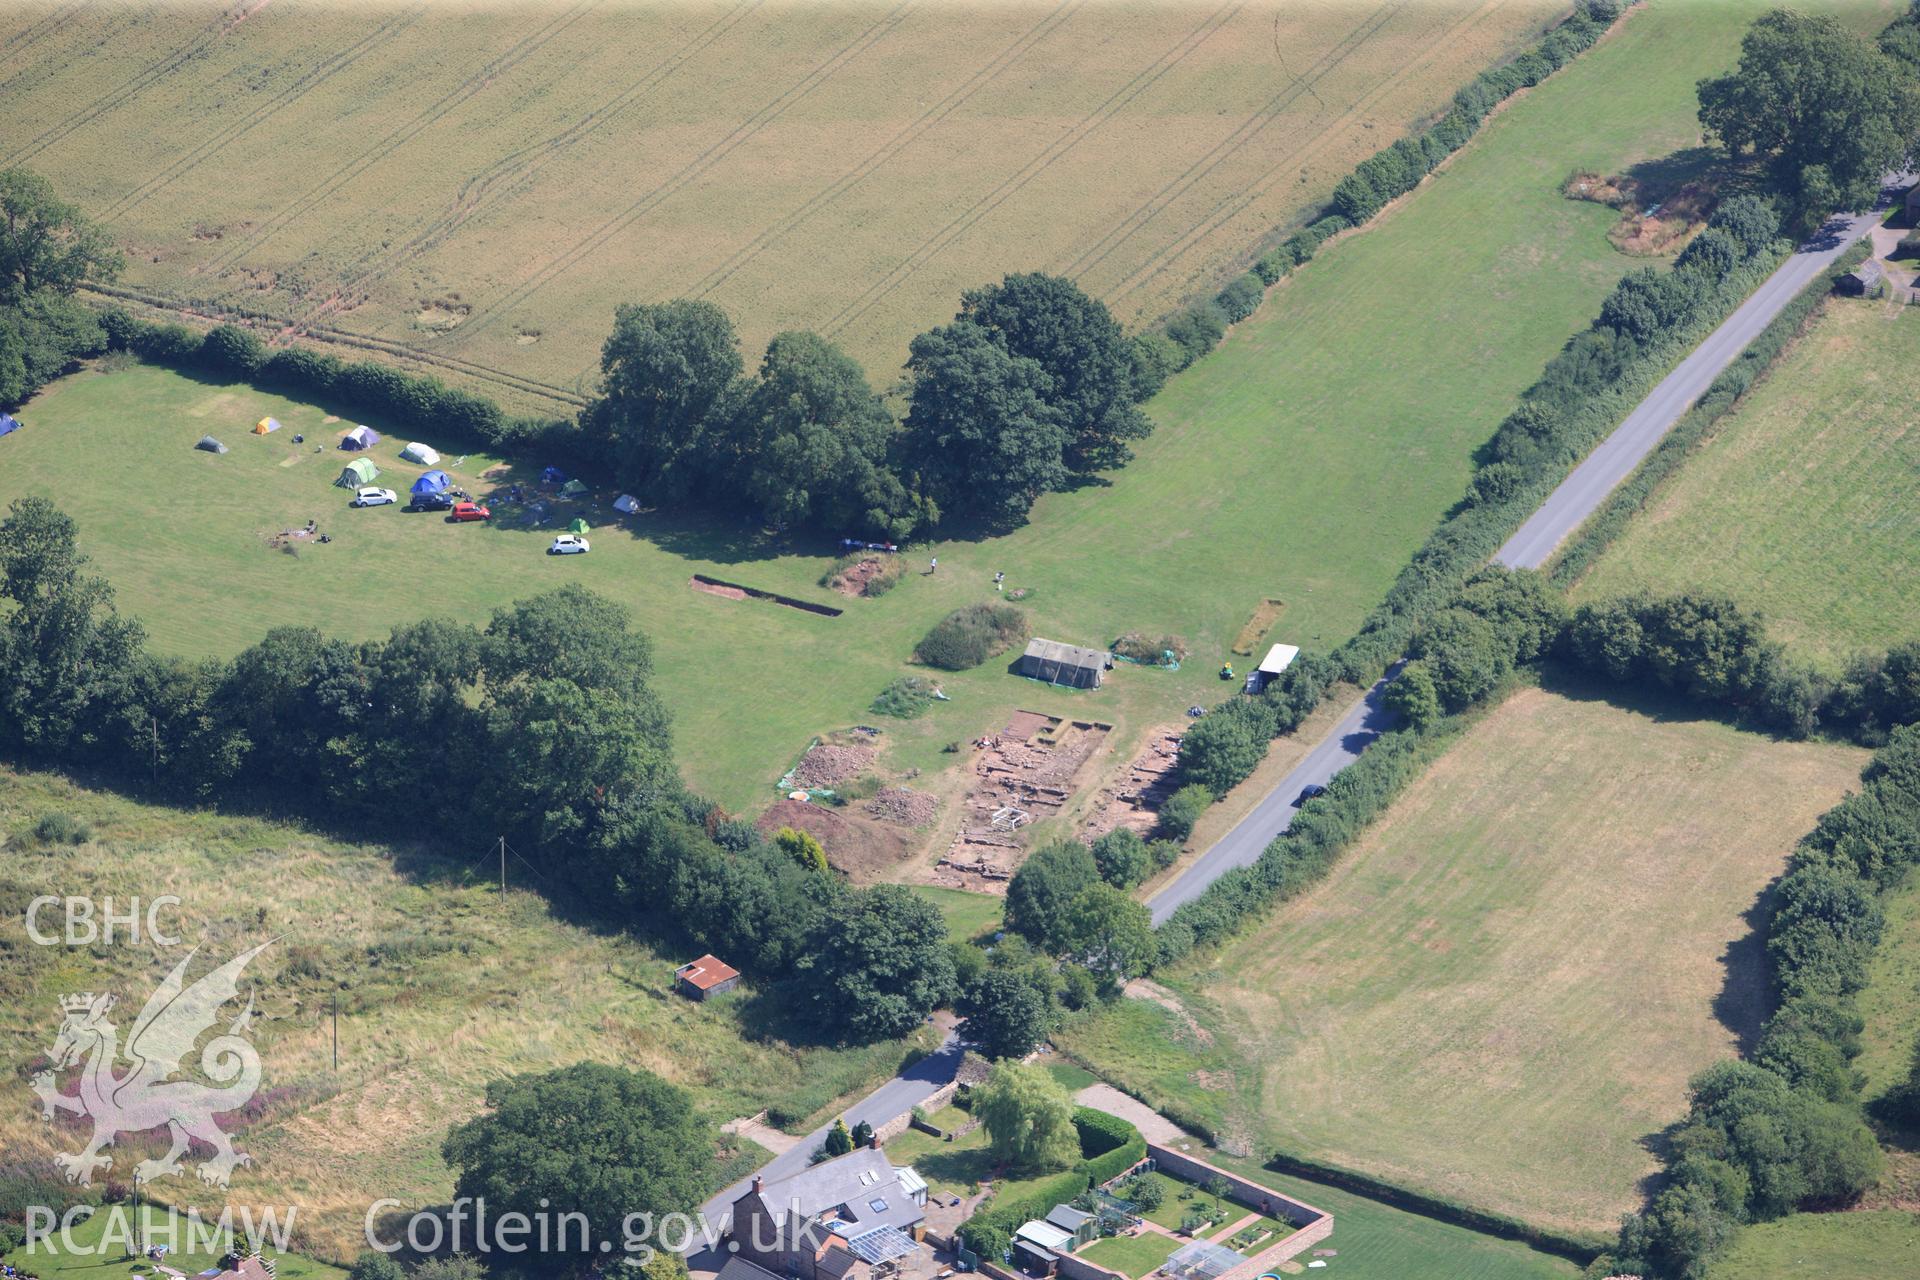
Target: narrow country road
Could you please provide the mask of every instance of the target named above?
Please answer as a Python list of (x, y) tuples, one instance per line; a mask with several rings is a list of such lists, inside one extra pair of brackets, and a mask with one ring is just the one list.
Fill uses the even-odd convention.
[(1301, 790), (1310, 784), (1325, 785), (1393, 724), (1394, 715), (1381, 704), (1385, 687), (1401, 670), (1398, 662), (1299, 764), (1247, 816), (1148, 902), (1154, 926), (1162, 924), (1178, 907), (1195, 898), (1227, 871), (1252, 865), (1270, 841), (1290, 826)]
[[(956, 1076), (963, 1051), (956, 1032), (949, 1032), (939, 1047), (841, 1113), (850, 1129), (865, 1121), (876, 1128), (910, 1110)], [(808, 1167), (812, 1152), (824, 1142), (829, 1126), (823, 1126), (755, 1172), (772, 1182)], [(712, 1236), (717, 1238), (734, 1202), (751, 1183), (751, 1175), (717, 1193), (700, 1208)], [(695, 1250), (704, 1242), (694, 1241)]]
[[(1820, 235), (1796, 252), (1690, 355), (1584, 460), (1494, 556), (1495, 563), (1514, 568), (1538, 568), (1570, 533), (1586, 520), (1728, 365), (1814, 277), (1880, 220), (1880, 212), (1831, 219)], [(1269, 842), (1290, 827), (1299, 793), (1308, 785), (1325, 785), (1394, 723), (1381, 698), (1386, 687), (1403, 665), (1396, 662), (1341, 721), (1242, 821), (1148, 903), (1156, 927), (1229, 870), (1252, 865)], [(844, 1112), (849, 1127), (864, 1121), (876, 1127), (908, 1111), (956, 1075), (962, 1051), (956, 1035), (950, 1032), (939, 1048)], [(804, 1168), (828, 1130), (822, 1127), (757, 1171), (773, 1181)], [(734, 1201), (751, 1181), (743, 1178), (701, 1206), (711, 1237), (716, 1239)]]
[(1884, 210), (1830, 220), (1819, 234), (1787, 259), (1768, 279), (1649, 394), (1607, 439), (1582, 461), (1496, 554), (1493, 562), (1511, 568), (1540, 568), (1559, 545), (1600, 507), (1615, 487), (1627, 478), (1694, 402), (1800, 291), (1882, 218)]
[[(1714, 380), (1819, 273), (1827, 269), (1851, 244), (1879, 222), (1894, 187), (1890, 186), (1876, 212), (1831, 218), (1818, 235), (1789, 257), (1767, 280), (1666, 377), (1588, 457), (1580, 463), (1496, 554), (1493, 562), (1512, 568), (1536, 568), (1604, 502)], [(1156, 927), (1230, 869), (1252, 865), (1268, 842), (1290, 826), (1299, 793), (1309, 784), (1325, 784), (1391, 725), (1391, 714), (1380, 704), (1384, 687), (1401, 669), (1397, 663), (1342, 722), (1237, 825), (1148, 903)], [(1911, 181), (1905, 174), (1894, 182), (1895, 187)]]

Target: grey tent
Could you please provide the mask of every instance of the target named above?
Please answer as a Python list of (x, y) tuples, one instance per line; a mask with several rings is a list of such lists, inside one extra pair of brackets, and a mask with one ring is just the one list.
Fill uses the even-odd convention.
[(197, 443), (194, 448), (216, 454), (226, 454), (228, 450), (226, 446), (211, 436), (203, 436)]
[(1030, 642), (1018, 664), (1018, 674), (1054, 684), (1078, 688), (1099, 688), (1112, 659), (1106, 651), (1037, 638)]

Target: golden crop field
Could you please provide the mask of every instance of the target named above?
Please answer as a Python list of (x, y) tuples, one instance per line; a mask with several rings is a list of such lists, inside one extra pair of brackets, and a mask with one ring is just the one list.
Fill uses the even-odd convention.
[(147, 6), (38, 0), (0, 14), (0, 166), (30, 165), (113, 229), (129, 252), (124, 285), (148, 295), (269, 315), (304, 330), (359, 335), (561, 389), (586, 386), (617, 303), (707, 297), (736, 316), (750, 357), (780, 329), (812, 327), (844, 343), (885, 384), (915, 333), (952, 315), (961, 290), (1021, 269), (1066, 273), (1134, 321), (1225, 283), (1265, 233), (1315, 208), (1352, 164), (1439, 109), (1461, 83), (1520, 47), (1567, 8), (1560, 0), (1257, 0), (800, 3), (789, 0), (405, 4), (402, 0), (241, 0)]

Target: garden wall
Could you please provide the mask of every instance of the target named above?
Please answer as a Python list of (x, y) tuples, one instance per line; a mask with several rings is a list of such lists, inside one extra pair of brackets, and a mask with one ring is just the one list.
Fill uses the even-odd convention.
[(1099, 1266), (1073, 1254), (1056, 1254), (1058, 1261), (1058, 1274), (1066, 1280), (1127, 1280), (1124, 1275)]
[[(923, 1114), (931, 1114), (951, 1104), (962, 1082), (955, 1079), (938, 1088), (918, 1105)], [(903, 1134), (913, 1127), (913, 1110), (909, 1110), (874, 1128), (875, 1139), (883, 1144)]]
[(1290, 1222), (1297, 1230), (1221, 1276), (1217, 1280), (1253, 1280), (1282, 1261), (1292, 1258), (1333, 1233), (1333, 1215), (1240, 1176), (1173, 1149), (1149, 1142), (1148, 1153), (1161, 1171), (1200, 1186), (1217, 1177), (1227, 1183), (1229, 1198), (1247, 1207)]

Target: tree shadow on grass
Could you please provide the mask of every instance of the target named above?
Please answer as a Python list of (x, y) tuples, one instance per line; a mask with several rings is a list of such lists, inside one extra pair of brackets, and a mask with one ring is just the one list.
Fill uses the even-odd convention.
[(1676, 724), (1712, 721), (1750, 728), (1724, 714), (1726, 708), (1694, 701), (1678, 694), (1641, 684), (1622, 685), (1597, 674), (1557, 662), (1547, 661), (1540, 665), (1540, 688), (1572, 702), (1605, 703), (1663, 724)]
[(1675, 1138), (1686, 1125), (1684, 1116), (1656, 1131), (1641, 1136), (1636, 1142), (1659, 1162), (1659, 1167), (1638, 1179), (1634, 1188), (1641, 1198), (1641, 1207), (1645, 1206), (1669, 1182), (1667, 1167), (1672, 1157)]
[(1722, 187), (1730, 176), (1723, 155), (1715, 149), (1704, 145), (1697, 145), (1635, 163), (1622, 172), (1621, 176), (1640, 185), (1646, 204), (1658, 203), (1687, 183), (1708, 182)]
[(1758, 894), (1741, 917), (1748, 930), (1740, 937), (1729, 941), (1718, 958), (1722, 969), (1723, 982), (1711, 1005), (1715, 1019), (1736, 1038), (1736, 1052), (1744, 1059), (1755, 1049), (1761, 1028), (1771, 1011), (1770, 983), (1766, 952), (1767, 928), (1772, 912), (1771, 896), (1781, 877), (1775, 876)]

